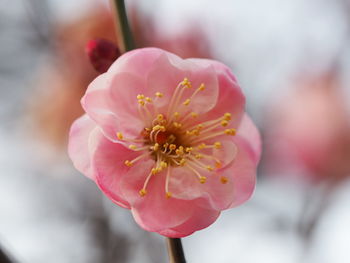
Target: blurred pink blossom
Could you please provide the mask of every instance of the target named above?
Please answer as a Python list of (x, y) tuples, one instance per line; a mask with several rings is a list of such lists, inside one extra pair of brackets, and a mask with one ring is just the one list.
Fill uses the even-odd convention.
[(339, 84), (334, 73), (329, 73), (321, 76), (299, 80), (300, 85), (279, 104), (272, 111), (272, 120), (269, 124), (267, 132), (273, 142), (270, 146), (270, 163), (279, 170), (284, 171), (292, 166), (302, 168), (310, 175), (309, 179), (318, 181), (324, 179), (339, 179), (349, 174), (350, 170), (350, 122), (348, 113), (346, 111), (345, 103), (339, 91)]
[(235, 78), (226, 66), (216, 61), (200, 59), (182, 59), (173, 54), (153, 47), (131, 51), (123, 55), (112, 65), (108, 71), (95, 79), (88, 88), (81, 102), (86, 114), (75, 121), (71, 128), (69, 146), (69, 154), (76, 168), (93, 180), (114, 203), (131, 210), (136, 221), (143, 229), (171, 237), (183, 237), (208, 226), (216, 220), (222, 210), (242, 204), (250, 197), (255, 187), (256, 170), (261, 151), (259, 132), (248, 116), (244, 113), (245, 99)]

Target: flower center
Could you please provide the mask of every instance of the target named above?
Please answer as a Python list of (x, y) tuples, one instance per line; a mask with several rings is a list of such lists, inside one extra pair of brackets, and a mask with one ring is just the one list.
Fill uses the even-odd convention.
[[(190, 111), (188, 106), (190, 105), (197, 94), (205, 89), (205, 85), (201, 84), (192, 94), (189, 98), (184, 98), (184, 93), (186, 89), (190, 89), (193, 87), (186, 77), (176, 88), (164, 113), (159, 113), (158, 103), (163, 97), (163, 93), (157, 92), (153, 99), (142, 94), (137, 96), (139, 113), (141, 118), (145, 121), (145, 127), (140, 134), (139, 138), (131, 139), (126, 139), (119, 131), (117, 134), (118, 139), (133, 143), (137, 143), (140, 145), (130, 144), (129, 149), (140, 152), (139, 156), (132, 160), (126, 160), (125, 165), (130, 167), (138, 161), (144, 158), (153, 158), (155, 163), (145, 180), (143, 187), (138, 193), (144, 197), (147, 193), (147, 186), (151, 178), (158, 173), (165, 172), (166, 179), (165, 186), (165, 196), (170, 199), (169, 183), (172, 169), (182, 167), (198, 178), (198, 182), (204, 184), (207, 178), (203, 173), (213, 172), (222, 167), (222, 161), (213, 154), (221, 149), (222, 145), (220, 141), (215, 141), (216, 137), (224, 135), (235, 135), (236, 131), (234, 128), (227, 128), (231, 119), (231, 114), (227, 113), (216, 119), (199, 122), (200, 115)], [(223, 184), (227, 183), (228, 179), (222, 175), (220, 179)]]

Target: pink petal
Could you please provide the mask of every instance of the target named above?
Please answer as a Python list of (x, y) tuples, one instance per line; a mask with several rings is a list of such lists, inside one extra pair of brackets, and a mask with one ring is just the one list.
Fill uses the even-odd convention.
[(94, 150), (95, 144), (95, 139), (99, 131), (95, 123), (85, 114), (76, 120), (72, 125), (70, 131), (69, 137), (68, 152), (69, 156), (72, 160), (75, 168), (91, 179), (95, 181), (95, 178), (91, 168), (91, 155)]
[(215, 108), (205, 114), (205, 120), (212, 119), (216, 119), (220, 117), (227, 112), (232, 114), (232, 119), (230, 122), (234, 128), (238, 126), (243, 116), (245, 104), (245, 98), (239, 86), (235, 77), (231, 72), (231, 71), (228, 67), (221, 63), (213, 60), (203, 59), (188, 59), (198, 65), (205, 66), (210, 66), (215, 69), (218, 80), (219, 89), (219, 93)]
[(141, 77), (142, 81), (146, 81), (147, 77), (153, 66), (156, 60), (162, 55), (166, 53), (171, 54), (163, 50), (156, 48), (143, 48), (141, 49), (136, 49), (128, 52), (119, 57), (117, 61), (109, 68), (108, 72), (113, 75), (118, 74), (122, 72), (127, 72), (136, 76)]
[(243, 138), (249, 150), (247, 150), (250, 154), (250, 158), (255, 161), (255, 164), (259, 164), (258, 163), (260, 159), (262, 150), (262, 146), (260, 134), (254, 123), (252, 121), (248, 114), (244, 114), (243, 118), (238, 129), (237, 134), (242, 138)]
[(216, 221), (220, 214), (220, 212), (218, 211), (203, 208), (198, 206), (199, 207), (196, 207), (194, 212), (191, 218), (190, 217), (187, 221), (180, 225), (172, 228), (159, 231), (159, 234), (169, 237), (174, 238), (180, 238), (185, 237), (191, 234), (196, 231), (203, 229), (207, 227)]
[[(95, 152), (93, 156), (93, 167), (96, 173), (96, 182), (103, 192), (112, 200), (120, 206), (130, 209), (130, 205), (126, 197), (122, 193), (123, 191), (121, 181), (126, 180), (134, 174), (131, 173), (136, 173), (140, 176), (145, 173), (144, 169), (155, 163), (152, 161), (140, 161), (140, 165), (129, 168), (123, 163), (127, 160), (131, 160), (135, 158), (140, 154), (131, 150), (130, 150), (122, 144), (111, 142), (103, 136), (101, 136)], [(138, 192), (134, 193), (138, 195)]]
[(139, 78), (128, 73), (120, 73), (119, 75), (111, 76), (106, 73), (101, 75), (92, 82), (82, 100), (83, 107), (89, 116), (102, 128), (105, 135), (112, 141), (117, 141), (116, 132), (122, 132), (127, 137), (132, 138), (137, 137), (145, 126), (145, 125), (137, 110), (138, 105), (136, 96), (144, 90), (144, 86)]
[[(180, 106), (175, 110), (177, 111), (202, 113), (206, 112), (215, 106), (218, 94), (218, 84), (214, 69), (211, 65), (206, 66), (198, 65), (189, 60), (184, 60), (170, 53), (165, 53), (154, 63), (155, 67), (150, 72), (148, 78), (148, 87), (150, 90), (149, 96), (158, 91), (164, 93), (164, 97), (156, 103), (161, 107), (165, 106), (168, 107), (176, 87), (186, 78), (191, 82), (193, 88), (186, 89), (180, 101)], [(189, 98), (202, 83), (205, 84), (205, 89), (194, 96), (190, 104), (187, 106), (181, 105), (185, 100)]]
[[(147, 186), (147, 194), (142, 197), (138, 193), (143, 187), (144, 182), (151, 168), (144, 165), (145, 164), (140, 164), (138, 169), (135, 164), (135, 171), (130, 170), (127, 176), (122, 179), (121, 186), (123, 195), (129, 202), (132, 208), (132, 212), (137, 223), (146, 230), (155, 232), (182, 224), (192, 216), (194, 207), (194, 201), (181, 200), (174, 198), (166, 198), (165, 193), (165, 177), (163, 172), (152, 177)], [(141, 170), (144, 172), (139, 172)]]
[[(173, 170), (169, 186), (169, 191), (173, 193), (173, 196), (180, 199), (189, 200), (200, 198), (205, 198), (208, 202), (208, 206), (216, 210), (223, 210), (240, 204), (249, 199), (255, 188), (256, 172), (256, 166), (260, 158), (261, 150), (261, 143), (259, 133), (249, 117), (245, 115), (238, 130), (237, 135), (233, 137), (231, 142), (226, 140), (222, 144), (224, 148), (233, 143), (237, 148), (237, 152), (223, 168), (219, 169), (216, 173), (198, 169), (201, 175), (206, 177), (206, 183), (201, 184), (195, 174), (188, 169), (182, 168), (177, 168)], [(228, 180), (224, 185), (221, 181), (221, 176), (225, 176)], [(229, 150), (225, 151), (227, 156), (232, 156)]]

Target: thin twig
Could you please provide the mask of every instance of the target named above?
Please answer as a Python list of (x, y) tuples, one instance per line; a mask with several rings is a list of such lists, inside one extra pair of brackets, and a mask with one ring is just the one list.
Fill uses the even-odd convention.
[(114, 17), (116, 29), (117, 36), (118, 46), (121, 52), (124, 53), (131, 50), (135, 48), (133, 39), (129, 25), (128, 21), (127, 16), (124, 0), (111, 0), (111, 4), (113, 8), (114, 13)]
[(169, 259), (169, 263), (186, 263), (185, 257), (182, 246), (181, 239), (179, 238), (167, 238), (167, 243)]

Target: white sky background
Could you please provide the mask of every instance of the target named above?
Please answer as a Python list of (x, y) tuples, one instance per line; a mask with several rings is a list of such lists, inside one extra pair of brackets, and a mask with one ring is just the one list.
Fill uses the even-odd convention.
[[(263, 127), (265, 107), (285, 92), (290, 79), (300, 72), (308, 71), (315, 72), (327, 69), (334, 55), (345, 40), (346, 23), (342, 6), (334, 0), (177, 0), (133, 0), (129, 2), (138, 5), (158, 21), (160, 33), (168, 34), (183, 30), (192, 21), (199, 21), (208, 32), (215, 56), (232, 67), (247, 96), (248, 102), (248, 109), (256, 121)], [(220, 262), (263, 263), (350, 263), (348, 250), (350, 239), (349, 184), (345, 184), (333, 198), (328, 212), (316, 230), (315, 241), (310, 253), (306, 256), (302, 257), (303, 245), (293, 228), (296, 222), (304, 192), (298, 185), (290, 185), (287, 190), (283, 182), (275, 182), (265, 181), (260, 183), (252, 201), (241, 207), (224, 213), (213, 226), (183, 240), (188, 260), (192, 263)], [(23, 144), (7, 130), (0, 128), (0, 162), (2, 171), (0, 189), (0, 238), (24, 262), (48, 262), (87, 262), (92, 259), (88, 253), (97, 254), (87, 232), (87, 223), (82, 224), (78, 219), (68, 220), (58, 212), (53, 216), (52, 221), (37, 221), (43, 213), (54, 213), (48, 208), (41, 208), (45, 203), (44, 198), (50, 190), (45, 189), (47, 183), (38, 189), (36, 184), (26, 182), (23, 177), (23, 171), (27, 171), (31, 180), (37, 180), (35, 163), (29, 162), (32, 153), (28, 144)], [(93, 0), (66, 1), (60, 0), (50, 0), (57, 20), (68, 20), (92, 6)], [(145, 251), (140, 248), (135, 251), (134, 260), (139, 261)], [(280, 214), (289, 219), (287, 225), (277, 225)], [(125, 218), (130, 221), (127, 212), (116, 212), (115, 218)], [(66, 189), (66, 184), (61, 182), (55, 192), (59, 199), (60, 191)], [(4, 0), (13, 5), (9, 12), (18, 12), (15, 6), (16, 1)], [(133, 224), (126, 233), (139, 235)], [(72, 184), (80, 185), (84, 178), (78, 178)], [(54, 173), (64, 172), (69, 168), (64, 167)], [(56, 202), (65, 207), (66, 203), (61, 200)], [(347, 75), (344, 69), (344, 79), (349, 81)], [(73, 198), (78, 195), (70, 193), (68, 197)], [(345, 66), (349, 68), (349, 64), (344, 57)], [(72, 209), (80, 204), (72, 204)], [(69, 253), (66, 257), (59, 253)], [(21, 96), (14, 93), (10, 96)], [(87, 190), (91, 185), (85, 185)], [(265, 203), (259, 208), (261, 202)]]

